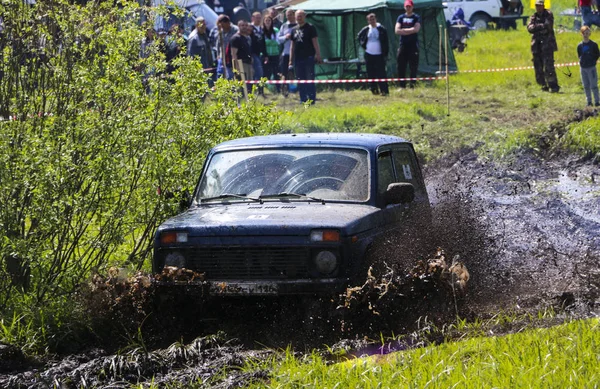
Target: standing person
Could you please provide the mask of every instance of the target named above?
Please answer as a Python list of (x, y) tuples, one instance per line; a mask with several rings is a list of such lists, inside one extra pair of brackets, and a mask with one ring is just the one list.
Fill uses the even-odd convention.
[[(321, 57), (319, 42), (316, 28), (305, 20), (306, 14), (304, 10), (298, 10), (295, 14), (296, 20), (298, 24), (298, 28), (293, 30), (292, 40), (290, 48), (289, 66), (295, 68), (297, 80), (315, 80), (315, 63), (321, 63)], [(310, 100), (313, 105), (316, 100), (316, 85), (313, 83), (300, 83), (298, 87), (301, 102), (304, 103)]]
[(181, 54), (181, 45), (185, 44), (183, 36), (183, 28), (177, 24), (173, 24), (169, 30), (169, 34), (165, 38), (165, 56), (167, 64), (166, 71), (167, 75), (173, 73), (176, 68), (172, 61)]
[(188, 37), (187, 50), (187, 55), (193, 57), (199, 57), (203, 67), (206, 70), (212, 68), (214, 64), (212, 49), (210, 44), (210, 40), (206, 33), (206, 20), (201, 16), (196, 19), (196, 27)]
[(253, 67), (254, 80), (260, 80), (263, 76), (263, 62), (262, 57), (265, 55), (264, 40), (262, 25), (262, 14), (257, 11), (251, 15), (252, 23), (252, 35), (254, 35), (251, 39), (251, 44), (253, 63), (252, 61)]
[[(414, 5), (412, 0), (406, 0), (404, 3), (405, 12), (398, 17), (395, 26), (395, 34), (400, 36), (398, 53), (397, 54), (397, 69), (399, 78), (405, 78), (407, 64), (410, 68), (410, 87), (414, 88), (416, 81), (419, 59), (418, 33), (421, 26), (421, 17), (417, 14), (413, 12)], [(406, 88), (406, 81), (400, 81), (400, 88)]]
[(290, 50), (292, 38), (293, 31), (297, 26), (295, 15), (295, 11), (291, 9), (286, 9), (286, 22), (284, 23), (279, 31), (277, 40), (279, 44), (283, 46), (281, 50), (280, 67), (280, 73), (283, 75), (287, 75), (289, 66)]
[[(389, 46), (387, 30), (383, 26), (377, 22), (375, 13), (369, 13), (366, 18), (368, 25), (361, 29), (358, 35), (358, 39), (359, 43), (364, 50), (364, 58), (366, 63), (367, 77), (371, 79), (387, 77), (386, 68), (386, 61), (389, 50)], [(370, 87), (373, 94), (380, 94), (386, 97), (389, 93), (387, 82), (371, 82)]]
[(595, 4), (595, 0), (578, 0), (578, 10), (581, 14), (584, 25), (590, 27), (593, 25), (600, 27), (600, 15), (594, 10)]
[(278, 31), (281, 28), (282, 24), (278, 17), (279, 13), (279, 10), (275, 7), (270, 7), (268, 15), (272, 18), (274, 29), (275, 27)]
[(233, 72), (231, 67), (225, 64), (225, 52), (226, 48), (234, 34), (238, 33), (239, 29), (234, 25), (232, 25), (229, 16), (222, 14), (217, 19), (217, 25), (210, 31), (210, 40), (213, 51), (216, 55), (217, 61), (217, 77), (222, 77), (224, 74), (227, 79), (233, 79)]
[[(266, 53), (263, 65), (264, 75), (268, 80), (272, 79), (276, 79), (279, 72), (279, 44), (277, 40), (277, 36), (279, 31), (273, 24), (273, 20), (270, 15), (266, 15), (263, 20), (263, 27), (262, 25)], [(277, 92), (280, 92), (280, 85), (276, 84)]]
[(536, 0), (535, 4), (536, 12), (531, 15), (527, 26), (528, 32), (532, 34), (531, 45), (536, 81), (541, 86), (543, 91), (550, 91), (555, 94), (560, 90), (554, 66), (554, 52), (557, 51), (557, 44), (554, 33), (553, 26), (554, 17), (550, 11), (545, 9), (544, 0)]
[(592, 106), (592, 91), (595, 101), (595, 106), (600, 106), (600, 100), (598, 86), (598, 78), (596, 64), (600, 56), (600, 51), (598, 45), (590, 39), (591, 29), (587, 26), (582, 26), (580, 30), (583, 40), (577, 45), (577, 53), (579, 58), (580, 64), (581, 79), (585, 91), (587, 102), (587, 106)]
[[(230, 47), (231, 59), (233, 69), (240, 73), (244, 73), (246, 80), (253, 80), (253, 72), (252, 61), (253, 61), (249, 38), (251, 34), (252, 28), (246, 21), (240, 20), (238, 23), (238, 32), (231, 39), (229, 43)], [(242, 60), (242, 68), (239, 68), (237, 60)], [(251, 89), (252, 84), (248, 84), (248, 89)]]

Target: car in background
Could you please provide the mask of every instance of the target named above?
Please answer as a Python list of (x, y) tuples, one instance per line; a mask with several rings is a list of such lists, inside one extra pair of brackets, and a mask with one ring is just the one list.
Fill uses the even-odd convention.
[(184, 28), (184, 36), (187, 37), (195, 27), (195, 23), (196, 18), (201, 16), (205, 19), (208, 31), (215, 27), (218, 15), (202, 0), (152, 0), (152, 6), (155, 7), (159, 6), (178, 7), (180, 12), (171, 12), (166, 16), (157, 15), (154, 20), (154, 30), (168, 32), (175, 23)]
[(521, 0), (447, 0), (443, 2), (445, 18), (449, 23), (456, 11), (460, 8), (463, 10), (465, 20), (470, 22), (472, 29), (481, 30), (487, 29), (490, 23), (495, 23), (497, 28), (516, 28), (516, 21), (521, 19), (525, 23), (527, 16), (523, 16), (523, 6)]
[[(384, 235), (401, 227), (414, 228), (418, 218), (429, 217), (430, 203), (418, 159), (411, 143), (396, 136), (367, 134), (332, 133), (328, 134), (292, 134), (252, 137), (225, 142), (215, 147), (209, 153), (188, 210), (161, 223), (155, 234), (152, 269), (158, 276), (174, 269), (185, 269), (195, 274), (194, 280), (183, 282), (187, 286), (194, 284), (208, 295), (269, 295), (334, 293), (346, 287), (349, 279), (364, 268), (367, 251)], [(162, 280), (161, 284), (178, 284), (177, 280)]]

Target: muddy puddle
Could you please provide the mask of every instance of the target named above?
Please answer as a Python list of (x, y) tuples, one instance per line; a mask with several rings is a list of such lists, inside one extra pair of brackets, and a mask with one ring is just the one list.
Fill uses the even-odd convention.
[[(310, 298), (265, 298), (206, 301), (175, 296), (160, 310), (150, 302), (152, 291), (144, 275), (127, 285), (101, 277), (90, 301), (90, 315), (95, 315), (97, 348), (49, 360), (16, 362), (19, 354), (2, 361), (1, 388), (76, 388), (100, 387), (125, 388), (135, 384), (158, 385), (202, 383), (202, 387), (233, 388), (268, 379), (270, 373), (262, 362), (284, 357), (288, 345), (299, 355), (317, 347), (330, 362), (366, 355), (389, 353), (444, 341), (425, 329), (429, 324), (442, 326), (459, 316), (465, 318), (488, 317), (501, 310), (527, 312), (550, 308), (562, 315), (572, 317), (596, 317), (600, 311), (600, 167), (592, 163), (566, 158), (548, 161), (524, 154), (511, 163), (500, 166), (480, 159), (474, 152), (467, 150), (442, 164), (427, 167), (426, 173), (431, 200), (434, 205), (434, 224), (426, 234), (387, 236), (371, 254), (374, 264), (365, 282), (356, 284), (343, 294), (317, 300)], [(458, 270), (450, 268), (459, 262), (468, 270), (468, 278)], [(116, 339), (110, 323), (120, 323), (120, 338)], [(395, 335), (395, 340), (381, 343), (380, 334)], [(408, 240), (418, 244), (406, 246), (399, 242)]]

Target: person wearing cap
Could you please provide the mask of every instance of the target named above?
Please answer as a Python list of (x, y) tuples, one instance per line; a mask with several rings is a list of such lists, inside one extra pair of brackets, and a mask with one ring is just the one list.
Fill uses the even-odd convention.
[[(368, 25), (361, 29), (357, 36), (359, 43), (364, 50), (364, 57), (366, 65), (367, 75), (368, 79), (381, 79), (387, 77), (386, 66), (386, 61), (389, 50), (388, 36), (387, 31), (377, 20), (375, 13), (369, 13), (366, 18)], [(387, 82), (370, 82), (370, 88), (373, 94), (380, 94), (386, 97), (389, 93)]]
[(536, 11), (530, 18), (527, 27), (528, 32), (532, 34), (531, 45), (536, 81), (541, 87), (543, 91), (550, 91), (554, 93), (558, 92), (560, 88), (558, 84), (557, 77), (554, 65), (554, 52), (557, 51), (557, 44), (553, 28), (554, 19), (553, 14), (549, 10), (545, 9), (544, 0), (536, 0), (535, 5)]
[(206, 33), (206, 22), (204, 17), (200, 16), (196, 18), (196, 28), (192, 31), (188, 37), (187, 48), (187, 55), (193, 57), (198, 57), (200, 60), (204, 69), (208, 69), (213, 68), (214, 64), (212, 49), (211, 47), (209, 38)]
[[(413, 0), (406, 0), (404, 4), (405, 12), (398, 17), (395, 26), (395, 34), (400, 36), (399, 47), (397, 55), (397, 69), (399, 78), (405, 78), (407, 65), (410, 67), (410, 87), (413, 88), (416, 82), (417, 73), (419, 60), (419, 54), (418, 35), (421, 25), (421, 17), (417, 14), (413, 12)], [(406, 88), (406, 81), (400, 81), (400, 88)]]
[(210, 40), (213, 51), (217, 59), (217, 76), (221, 78), (224, 74), (227, 79), (233, 79), (233, 69), (225, 64), (225, 50), (231, 39), (239, 30), (237, 26), (231, 24), (230, 17), (222, 13), (217, 19), (217, 25), (210, 31)]

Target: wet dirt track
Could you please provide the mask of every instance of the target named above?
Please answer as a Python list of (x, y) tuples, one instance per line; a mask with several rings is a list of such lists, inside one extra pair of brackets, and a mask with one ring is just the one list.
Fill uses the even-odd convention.
[(485, 312), (492, 305), (509, 308), (520, 307), (532, 309), (553, 306), (558, 302), (564, 305), (576, 305), (583, 315), (596, 315), (599, 307), (598, 290), (600, 283), (600, 272), (597, 266), (600, 254), (600, 169), (598, 165), (567, 158), (559, 160), (545, 161), (529, 155), (522, 155), (513, 163), (503, 166), (483, 163), (473, 154), (467, 154), (442, 175), (442, 182), (454, 181), (474, 204), (473, 208), (482, 212), (480, 218), (485, 226), (489, 244), (486, 257), (478, 260), (487, 265), (487, 269), (477, 268), (477, 263), (470, 264), (480, 272), (480, 277), (486, 287), (477, 291), (487, 298), (480, 302)]
[[(434, 227), (427, 242), (444, 248), (450, 256), (459, 255), (472, 274), (468, 290), (460, 305), (460, 315), (468, 317), (488, 317), (501, 309), (533, 312), (550, 307), (577, 317), (598, 316), (600, 306), (600, 166), (572, 158), (546, 161), (525, 153), (511, 163), (502, 166), (483, 161), (472, 151), (468, 150), (425, 171), (434, 208)], [(258, 367), (249, 373), (242, 373), (240, 369), (248, 359), (259, 361), (274, 357), (275, 353), (260, 346), (283, 347), (289, 343), (299, 345), (298, 349), (326, 344), (348, 349), (369, 348), (362, 338), (370, 333), (376, 340), (380, 330), (411, 333), (419, 316), (428, 315), (441, 321), (453, 316), (455, 307), (431, 297), (431, 290), (418, 290), (420, 301), (417, 305), (393, 292), (379, 300), (378, 312), (363, 299), (362, 313), (345, 319), (320, 313), (324, 311), (339, 311), (340, 301), (321, 302), (321, 311), (309, 311), (304, 300), (253, 300), (251, 309), (238, 311), (239, 303), (221, 307), (227, 317), (202, 318), (203, 312), (190, 313), (188, 324), (195, 323), (199, 337), (195, 338), (189, 328), (184, 341), (150, 351), (139, 348), (111, 355), (103, 351), (93, 351), (45, 363), (29, 369), (0, 373), (0, 388), (103, 387), (123, 388), (133, 384), (204, 383), (203, 387), (227, 388), (243, 386), (255, 381), (268, 379), (269, 372)], [(399, 239), (389, 236), (384, 247), (377, 255), (397, 277), (413, 264), (394, 267), (404, 250)], [(418, 338), (406, 344), (395, 345), (394, 350), (423, 345)], [(225, 335), (206, 336), (224, 329)], [(359, 321), (353, 327), (349, 324), (352, 318)], [(380, 270), (379, 279), (386, 278)]]

